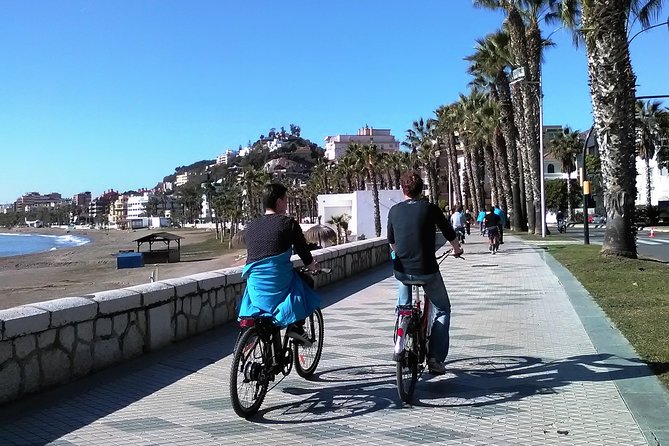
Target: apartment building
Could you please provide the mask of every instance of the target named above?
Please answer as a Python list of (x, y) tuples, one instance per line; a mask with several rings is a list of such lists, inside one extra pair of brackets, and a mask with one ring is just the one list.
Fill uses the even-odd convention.
[(226, 165), (236, 156), (236, 152), (233, 151), (229, 149), (222, 154), (217, 157), (216, 161), (216, 165), (222, 165), (220, 164)]
[(189, 172), (187, 171), (179, 175), (178, 173), (176, 176), (175, 184), (177, 188), (178, 187), (185, 185), (188, 181), (192, 180), (196, 175), (194, 172)]
[(358, 130), (357, 135), (347, 135), (343, 134), (325, 137), (325, 157), (330, 160), (335, 160), (339, 158), (343, 155), (350, 144), (355, 143), (363, 145), (374, 143), (381, 152), (398, 152), (400, 149), (400, 142), (392, 135), (390, 129), (377, 129), (366, 126)]
[(53, 192), (49, 194), (43, 195), (37, 192), (29, 192), (18, 198), (15, 203), (16, 210), (25, 211), (27, 212), (36, 207), (54, 207), (61, 204), (63, 201), (61, 194)]

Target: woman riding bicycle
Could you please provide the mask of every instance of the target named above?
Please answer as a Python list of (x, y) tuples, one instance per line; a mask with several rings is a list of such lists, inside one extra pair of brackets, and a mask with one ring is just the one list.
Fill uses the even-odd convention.
[(305, 283), (294, 269), (290, 259), (294, 249), (308, 269), (315, 270), (319, 268), (311, 255), (303, 233), (297, 221), (285, 215), (287, 204), (287, 188), (280, 184), (269, 184), (264, 187), (263, 195), (264, 215), (248, 223), (246, 227), (247, 260), (241, 276), (248, 280), (239, 308), (239, 318), (266, 314), (272, 316), (276, 325), (281, 327), (288, 326), (287, 335), (304, 345), (309, 343), (303, 329), (304, 319), (320, 306), (320, 297)]

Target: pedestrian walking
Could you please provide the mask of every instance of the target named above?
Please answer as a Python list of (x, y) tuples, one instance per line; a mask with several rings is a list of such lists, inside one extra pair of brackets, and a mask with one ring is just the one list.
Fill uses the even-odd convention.
[(485, 235), (485, 230), (484, 221), (486, 214), (485, 210), (481, 209), (480, 210), (476, 220), (479, 224), (480, 231), (480, 235), (483, 236)]

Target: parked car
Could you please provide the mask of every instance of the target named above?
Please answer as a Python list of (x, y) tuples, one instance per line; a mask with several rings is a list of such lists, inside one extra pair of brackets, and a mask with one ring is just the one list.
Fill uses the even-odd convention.
[(590, 214), (588, 218), (588, 223), (597, 224), (605, 224), (606, 222), (606, 217), (598, 214)]

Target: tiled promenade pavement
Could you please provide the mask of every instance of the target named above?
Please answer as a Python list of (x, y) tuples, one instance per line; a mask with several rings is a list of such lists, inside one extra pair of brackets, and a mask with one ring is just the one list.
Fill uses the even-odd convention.
[(313, 381), (306, 381), (292, 373), (268, 394), (259, 414), (249, 422), (235, 416), (229, 401), (228, 376), (236, 327), (232, 324), (150, 356), (97, 374), (68, 386), (0, 409), (0, 445), (85, 445), (338, 444), (345, 445), (374, 444), (540, 445), (551, 444), (586, 445), (643, 445), (647, 443), (612, 380), (632, 379), (648, 372), (635, 361), (622, 360), (616, 368), (603, 365), (560, 283), (534, 248), (509, 239), (496, 256), (489, 255), (479, 237), (472, 235), (465, 246), (468, 252), (465, 260), (447, 258), (441, 265), (452, 300), (452, 344), (447, 366), (449, 373), (438, 378), (424, 374), (419, 381), (413, 407), (400, 405), (395, 385), (395, 363), (391, 361), (395, 284), (386, 266), (342, 285), (323, 290), (326, 342), (322, 360)]

